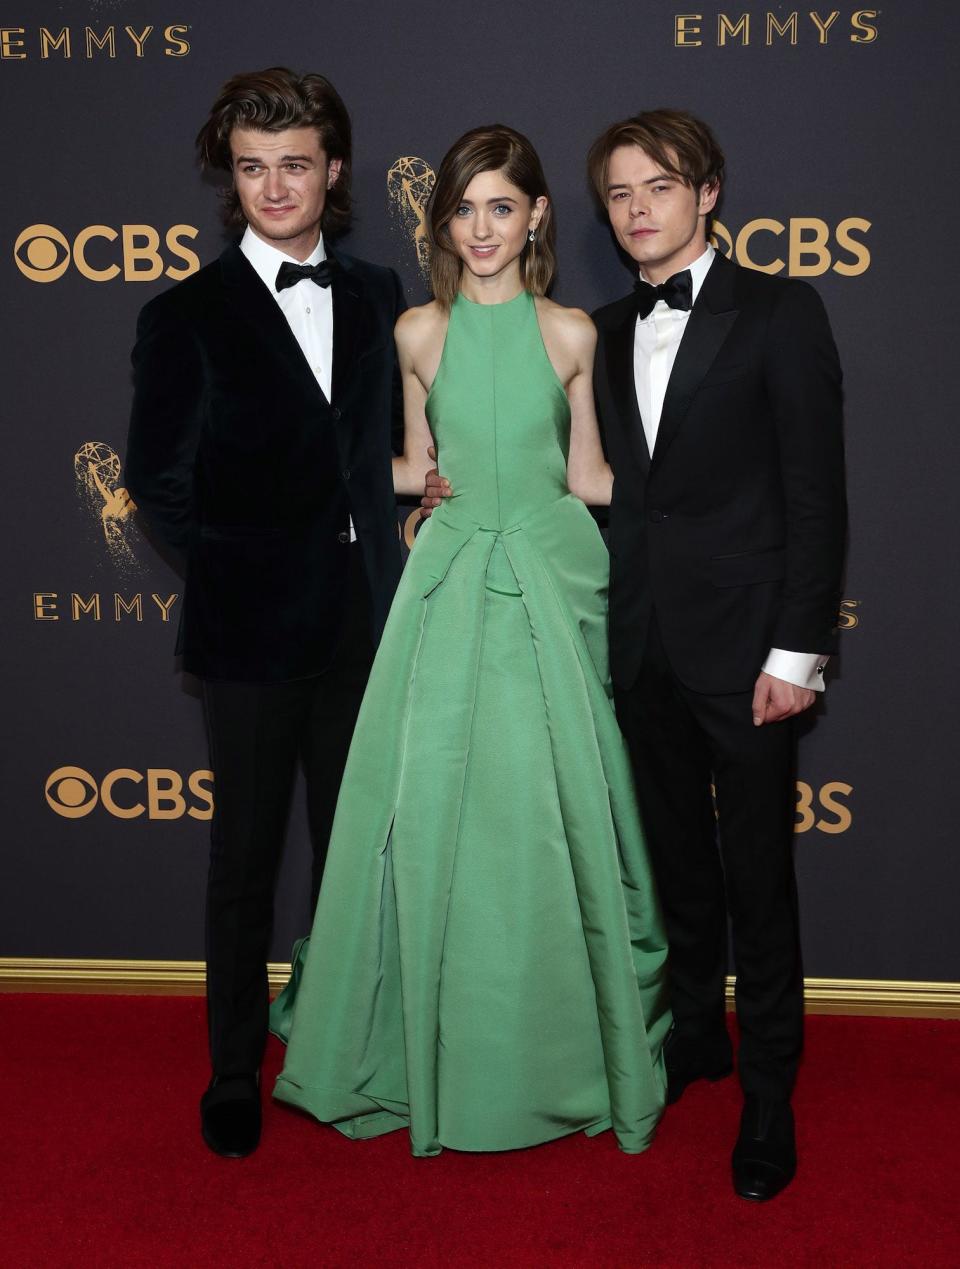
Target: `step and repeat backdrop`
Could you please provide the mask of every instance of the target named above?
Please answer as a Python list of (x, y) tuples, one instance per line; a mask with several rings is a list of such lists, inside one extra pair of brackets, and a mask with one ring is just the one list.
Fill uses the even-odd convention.
[[(202, 915), (209, 823), (216, 791), (208, 763), (196, 685), (178, 674), (173, 657), (182, 583), (146, 542), (124, 485), (124, 449), (130, 398), (129, 352), (140, 306), (221, 252), (216, 190), (194, 166), (193, 139), (221, 83), (234, 72), (281, 64), (328, 75), (354, 116), (356, 219), (344, 249), (398, 269), (412, 304), (425, 300), (423, 212), (442, 153), (466, 127), (501, 120), (526, 132), (539, 148), (555, 197), (562, 265), (555, 298), (589, 309), (626, 291), (632, 282), (588, 193), (584, 161), (589, 142), (608, 122), (644, 108), (679, 105), (710, 120), (728, 157), (728, 180), (715, 230), (718, 247), (748, 267), (809, 279), (825, 299), (845, 367), (851, 528), (842, 643), (825, 702), (801, 741), (795, 832), (809, 975), (848, 978), (960, 980), (955, 929), (960, 876), (953, 811), (956, 483), (960, 448), (956, 353), (954, 90), (948, 83), (960, 27), (955, 5), (896, 1), (881, 8), (676, 4), (655, 0), (597, 0), (591, 5), (490, 0), (480, 11), (420, 0), (345, 5), (174, 0), (8, 0), (0, 27), (0, 68), (7, 180), (0, 211), (3, 252), (3, 737), (0, 956), (198, 960), (202, 955)], [(308, 921), (306, 820), (296, 804), (278, 897), (274, 957), (283, 960)], [(400, 508), (397, 531), (412, 541), (416, 514)]]

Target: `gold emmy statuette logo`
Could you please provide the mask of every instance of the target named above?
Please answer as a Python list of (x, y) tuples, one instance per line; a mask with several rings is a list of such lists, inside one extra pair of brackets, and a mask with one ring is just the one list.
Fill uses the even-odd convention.
[(425, 277), (429, 266), (430, 250), (426, 235), (425, 209), (436, 179), (435, 170), (423, 159), (416, 156), (399, 157), (387, 172), (387, 189), (393, 215), (405, 234), (412, 237), (419, 268)]
[[(163, 768), (150, 768), (143, 772), (125, 768), (110, 770), (99, 783), (87, 770), (73, 766), (63, 766), (52, 772), (45, 782), (45, 797), (50, 809), (63, 818), (78, 819), (89, 815), (99, 803), (110, 816), (128, 821), (145, 815), (148, 819), (161, 821), (188, 817), (199, 820), (211, 820), (213, 813), (213, 773), (208, 770), (194, 770), (184, 779), (177, 771)], [(120, 790), (121, 785), (131, 787)]]
[(99, 521), (108, 553), (115, 564), (128, 565), (134, 562), (134, 553), (127, 536), (132, 514), (136, 507), (127, 490), (120, 485), (121, 463), (116, 451), (106, 442), (88, 441), (73, 456), (78, 495), (91, 514)]

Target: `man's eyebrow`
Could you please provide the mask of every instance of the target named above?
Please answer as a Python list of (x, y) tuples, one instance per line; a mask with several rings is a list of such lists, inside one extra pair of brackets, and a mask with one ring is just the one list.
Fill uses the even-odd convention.
[[(677, 181), (679, 178), (668, 173), (661, 173), (645, 180), (640, 183), (643, 185), (649, 185), (665, 181)], [(625, 190), (630, 188), (629, 184), (623, 183), (611, 184), (607, 186), (607, 192), (624, 189)]]
[[(310, 155), (292, 154), (281, 156), (279, 162), (288, 162), (292, 161), (305, 162), (314, 162), (314, 160)], [(234, 160), (235, 163), (262, 163), (263, 159), (259, 156), (237, 155)]]

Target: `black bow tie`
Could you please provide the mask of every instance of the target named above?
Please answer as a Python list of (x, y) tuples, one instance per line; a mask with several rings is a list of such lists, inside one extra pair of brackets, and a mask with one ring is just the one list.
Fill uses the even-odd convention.
[(641, 319), (646, 318), (652, 311), (658, 300), (663, 300), (670, 308), (687, 311), (692, 308), (693, 301), (692, 292), (692, 278), (689, 268), (673, 275), (660, 285), (654, 286), (639, 277), (634, 284), (638, 314)]
[(321, 287), (329, 287), (338, 270), (336, 262), (326, 259), (314, 265), (297, 265), (287, 262), (282, 263), (279, 269), (274, 287), (278, 292), (295, 285), (305, 279), (309, 279)]

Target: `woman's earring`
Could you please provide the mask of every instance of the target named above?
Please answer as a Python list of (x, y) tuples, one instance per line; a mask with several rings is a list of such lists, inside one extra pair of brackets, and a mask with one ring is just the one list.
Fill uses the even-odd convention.
[(528, 242), (532, 244), (535, 240), (535, 231), (532, 227), (528, 232)]

